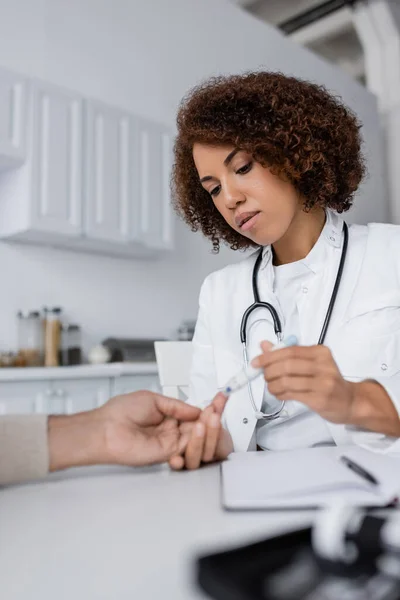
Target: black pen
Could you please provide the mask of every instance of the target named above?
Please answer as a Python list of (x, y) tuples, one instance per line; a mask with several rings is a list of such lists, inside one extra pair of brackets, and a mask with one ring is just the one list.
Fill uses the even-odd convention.
[(340, 459), (347, 467), (360, 476), (369, 482), (374, 485), (378, 485), (379, 483), (377, 479), (369, 472), (349, 458), (345, 456), (341, 456)]

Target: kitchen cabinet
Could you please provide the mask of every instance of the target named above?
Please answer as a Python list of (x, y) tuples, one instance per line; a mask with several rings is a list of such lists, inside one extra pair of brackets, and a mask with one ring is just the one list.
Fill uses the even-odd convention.
[(170, 197), (170, 180), (172, 144), (171, 136), (166, 128), (158, 124), (132, 116), (128, 113), (95, 101), (88, 101), (86, 110), (85, 183), (85, 206), (86, 216), (85, 231), (88, 239), (101, 239), (124, 244), (141, 242), (149, 249), (164, 250), (172, 247), (172, 231)]
[(98, 378), (94, 379), (73, 380), (75, 379), (57, 380), (52, 382), (51, 391), (48, 401), (48, 411), (69, 414), (93, 409), (105, 403), (111, 397), (111, 387), (109, 378)]
[[(1, 379), (7, 370), (0, 369), (0, 414), (23, 414), (36, 413), (59, 414), (69, 414), (93, 409), (104, 404), (111, 396), (145, 389), (157, 392), (161, 392), (157, 372), (149, 373), (109, 374), (108, 370), (113, 365), (105, 365), (103, 373), (96, 376), (88, 375), (87, 370), (84, 376), (78, 376), (82, 369), (84, 371), (91, 367), (75, 367), (73, 377), (59, 376), (58, 373), (63, 373), (65, 369), (39, 369), (44, 376), (37, 377), (37, 369), (24, 369), (17, 372), (12, 381)], [(25, 380), (18, 380), (19, 374)], [(33, 378), (28, 380), (32, 372)]]
[(169, 132), (160, 125), (144, 120), (137, 120), (137, 134), (139, 165), (139, 188), (140, 208), (139, 237), (147, 247), (162, 250), (172, 248), (172, 226), (170, 196), (170, 176), (172, 161), (172, 138)]
[(149, 390), (154, 392), (161, 393), (161, 388), (159, 384), (158, 377), (154, 375), (124, 375), (114, 379), (112, 387), (112, 396), (120, 394), (124, 394), (141, 390)]
[(43, 381), (21, 381), (17, 382), (0, 382), (0, 415), (11, 414), (43, 413), (47, 411), (47, 401), (48, 397), (47, 392), (49, 388), (49, 382)]
[(137, 194), (137, 165), (132, 128), (132, 120), (129, 114), (95, 101), (87, 101), (86, 106), (85, 135), (85, 232), (88, 238), (105, 240), (124, 244), (135, 237), (135, 226), (139, 204)]
[(24, 162), (26, 155), (26, 129), (27, 107), (28, 80), (22, 76), (15, 74), (4, 69), (0, 69), (0, 170), (18, 167)]
[(31, 81), (29, 88), (27, 130), (28, 140), (27, 160), (20, 168), (0, 174), (0, 236), (3, 238), (54, 245), (61, 244), (81, 236), (82, 231), (82, 100), (79, 95), (39, 81)]
[(80, 236), (82, 229), (82, 125), (83, 109), (81, 96), (41, 82), (33, 82), (32, 110), (33, 114), (32, 127), (32, 175), (30, 192), (31, 196), (31, 217), (30, 228), (68, 236)]
[(98, 379), (40, 381), (10, 382), (0, 383), (0, 414), (24, 414), (33, 413), (66, 414), (89, 410), (101, 405), (110, 398), (111, 385), (109, 378), (98, 378)]
[[(172, 210), (170, 203), (170, 179), (172, 140), (171, 133), (162, 125), (137, 117), (128, 111), (107, 105), (101, 101), (85, 99), (76, 93), (42, 81), (19, 78), (10, 74), (4, 75), (0, 69), (0, 239), (33, 243), (119, 256), (151, 257), (160, 256), (173, 247)], [(19, 161), (20, 167), (1, 171), (3, 154)]]

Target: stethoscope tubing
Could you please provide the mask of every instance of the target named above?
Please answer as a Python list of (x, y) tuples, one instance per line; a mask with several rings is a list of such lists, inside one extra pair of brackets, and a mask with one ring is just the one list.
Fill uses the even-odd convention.
[[(261, 248), (254, 265), (252, 275), (252, 285), (254, 301), (245, 311), (242, 318), (240, 328), (240, 339), (242, 346), (244, 363), (247, 367), (249, 363), (247, 351), (247, 326), (250, 315), (256, 310), (262, 308), (268, 310), (271, 315), (274, 326), (274, 330), (278, 340), (281, 341), (283, 336), (282, 325), (278, 314), (274, 306), (267, 302), (262, 302), (260, 298), (257, 281), (259, 271), (262, 259), (263, 248)], [(339, 289), (346, 259), (348, 246), (348, 225), (343, 221), (343, 243), (340, 261), (332, 293), (318, 341), (318, 346), (324, 343)], [(282, 402), (278, 410), (271, 413), (263, 413), (257, 410), (252, 391), (250, 381), (248, 381), (248, 389), (251, 403), (257, 419), (268, 420), (274, 420), (280, 416), (285, 406), (286, 402)]]

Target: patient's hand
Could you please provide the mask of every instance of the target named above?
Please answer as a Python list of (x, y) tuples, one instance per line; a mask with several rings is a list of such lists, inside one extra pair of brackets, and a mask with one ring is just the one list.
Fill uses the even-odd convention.
[(196, 422), (182, 423), (180, 427), (182, 438), (187, 440), (186, 448), (182, 455), (173, 456), (169, 461), (170, 467), (175, 470), (180, 470), (185, 467), (188, 469), (197, 469), (203, 463), (207, 463), (226, 459), (229, 454), (233, 451), (233, 446), (232, 439), (228, 431), (221, 426), (221, 416), (227, 399), (222, 393), (218, 393), (215, 397), (211, 405), (202, 411), (200, 418)]

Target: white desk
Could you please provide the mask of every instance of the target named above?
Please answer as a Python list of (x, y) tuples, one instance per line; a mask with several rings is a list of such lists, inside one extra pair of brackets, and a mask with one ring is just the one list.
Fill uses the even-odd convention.
[(222, 511), (220, 504), (219, 465), (214, 465), (192, 472), (172, 473), (164, 466), (133, 470), (129, 469), (97, 467), (52, 475), (48, 481), (0, 490), (0, 596), (6, 600), (197, 600), (206, 597), (193, 585), (194, 557), (198, 554), (257, 540), (282, 530), (289, 530), (309, 523), (313, 513), (270, 512), (246, 513), (230, 513)]

